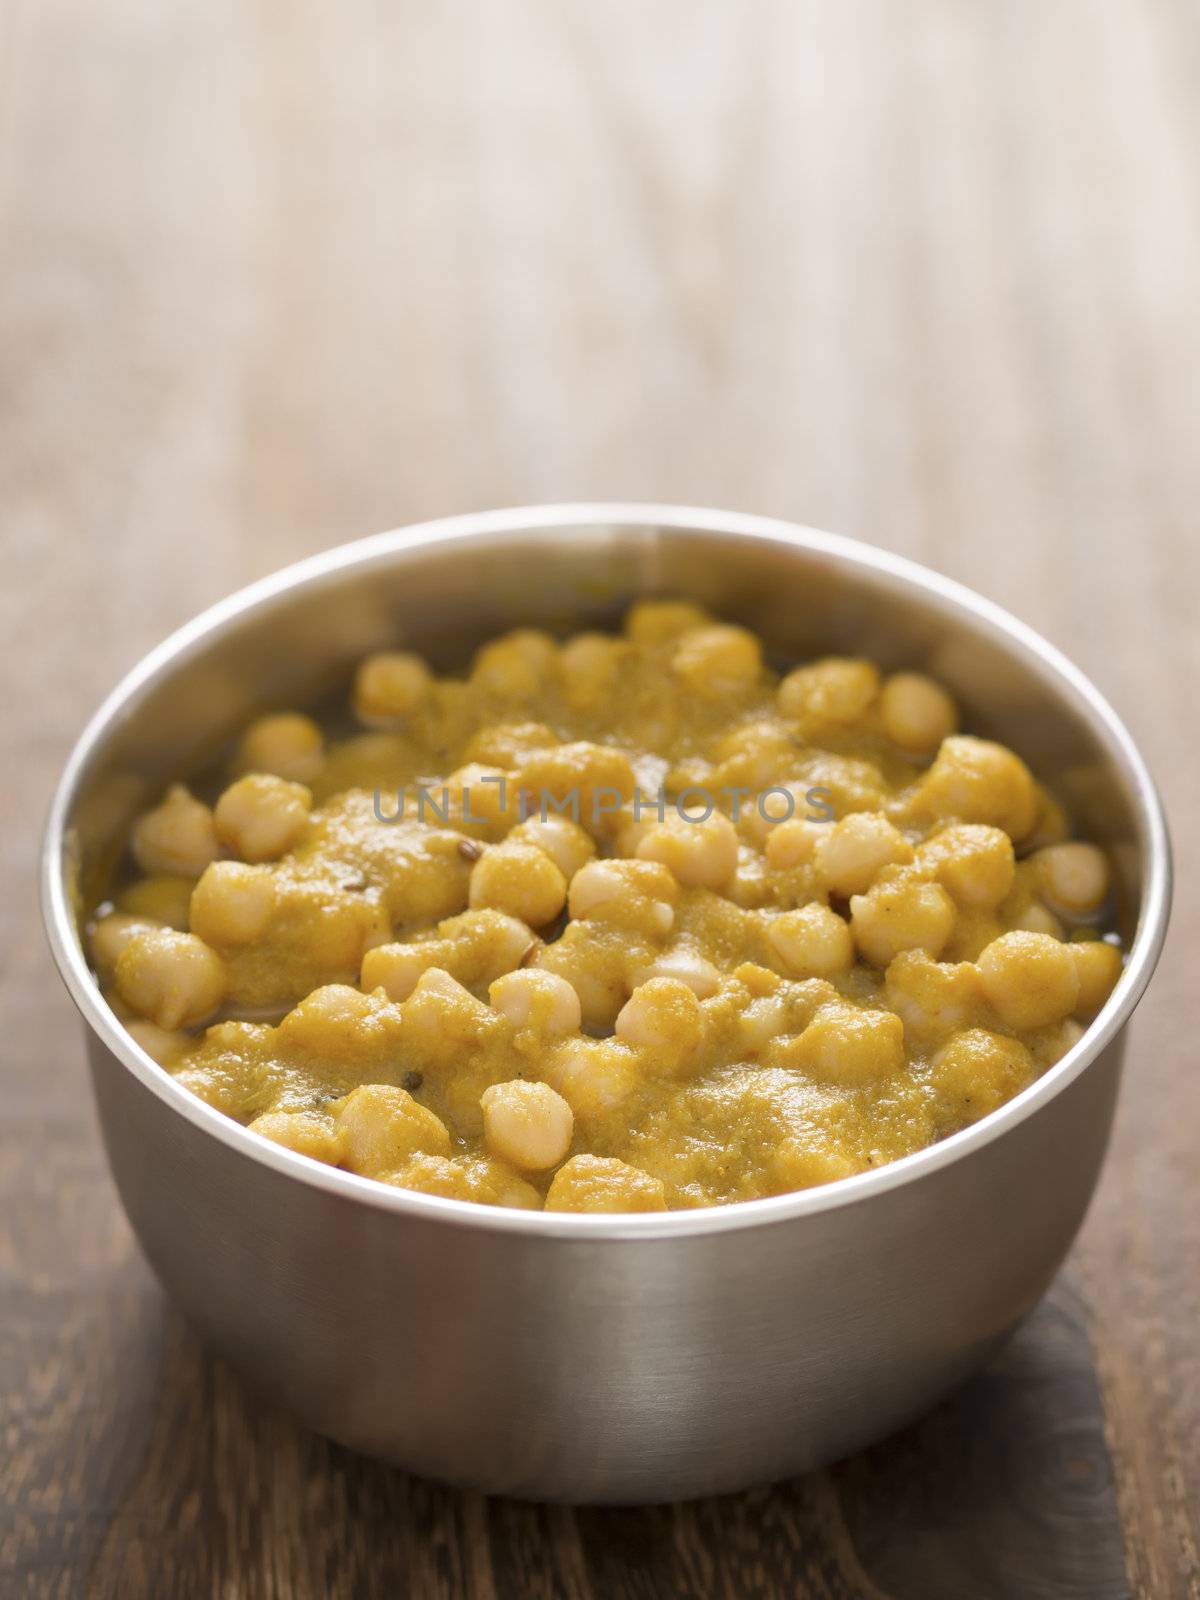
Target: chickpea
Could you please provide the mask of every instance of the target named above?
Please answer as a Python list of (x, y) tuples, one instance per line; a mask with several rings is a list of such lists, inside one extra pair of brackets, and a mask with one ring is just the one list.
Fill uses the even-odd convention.
[(366, 914), (361, 948), (364, 954), (369, 950), (380, 947), (394, 941), (394, 934), (392, 921), (382, 900), (363, 904)]
[[(355, 734), (333, 745), (312, 779), (313, 795), (320, 800), (342, 801), (348, 791), (359, 789), (368, 792), (378, 787), (391, 812), (391, 797), (410, 783), (412, 776), (412, 749), (407, 737), (395, 732), (372, 732)], [(408, 805), (410, 814), (415, 808), (415, 799), (410, 793)], [(270, 773), (271, 768), (264, 766), (253, 770)]]
[(534, 697), (553, 673), (557, 663), (558, 649), (549, 635), (533, 629), (518, 629), (483, 647), (476, 656), (471, 676), (471, 684), (489, 694), (515, 701), (527, 701)]
[(908, 951), (897, 956), (886, 969), (886, 1003), (901, 1017), (909, 1043), (923, 1049), (955, 1030), (969, 1027), (982, 1019), (984, 1001), (978, 968), (970, 961), (953, 963), (933, 961), (921, 951)]
[(148, 1020), (134, 1019), (125, 1024), (127, 1031), (142, 1050), (161, 1066), (170, 1067), (179, 1061), (193, 1043), (189, 1035), (179, 1030), (167, 1030)]
[[(756, 853), (745, 851), (740, 857), (737, 870), (721, 894), (726, 901), (743, 910), (754, 910), (779, 901), (779, 895), (764, 857)], [(803, 898), (793, 891), (793, 898)]]
[(1121, 975), (1123, 968), (1121, 951), (1112, 944), (1096, 939), (1071, 944), (1067, 947), (1074, 962), (1079, 982), (1079, 992), (1074, 1015), (1081, 1021), (1091, 1021), (1103, 1007)]
[(672, 670), (688, 689), (703, 696), (716, 698), (747, 694), (760, 679), (762, 672), (762, 649), (759, 640), (745, 629), (726, 625), (714, 625), (689, 631), (681, 638), (672, 656)]
[(769, 944), (788, 972), (801, 977), (832, 977), (848, 971), (854, 960), (854, 945), (849, 925), (835, 912), (818, 901), (774, 917), (768, 925), (767, 936)]
[(248, 1124), (249, 1131), (302, 1155), (335, 1166), (341, 1162), (344, 1150), (344, 1139), (342, 1131), (332, 1118), (307, 1111), (271, 1111), (261, 1115)]
[(632, 806), (622, 807), (613, 839), (614, 854), (620, 858), (631, 858), (636, 856), (638, 847), (643, 839), (659, 822), (654, 808), (647, 807), (639, 808), (638, 816), (634, 815)]
[(217, 1009), (224, 995), (226, 983), (225, 967), (217, 954), (197, 936), (158, 927), (138, 935), (126, 944), (116, 962), (115, 977), (118, 994), (133, 1010), (168, 1031), (198, 1023)]
[(668, 978), (685, 984), (701, 1000), (711, 997), (719, 992), (722, 982), (721, 971), (710, 961), (692, 950), (676, 949), (657, 958), (646, 974), (645, 978), (659, 977)]
[(723, 892), (726, 899), (735, 906), (747, 910), (759, 909), (774, 901), (775, 893), (765, 861), (761, 856), (747, 855), (740, 859), (737, 871)]
[(644, 601), (636, 604), (630, 609), (625, 622), (625, 634), (634, 644), (645, 647), (653, 647), (666, 644), (691, 630), (705, 628), (713, 621), (708, 613), (698, 606), (689, 602), (665, 601)]
[(779, 975), (767, 968), (751, 961), (740, 962), (731, 975), (737, 982), (741, 983), (752, 996), (758, 997), (778, 993), (783, 985)]
[[(384, 828), (363, 837), (363, 844), (376, 860), (382, 881), (382, 904), (394, 926), (420, 926), (466, 911), (470, 887), (470, 856), (474, 842), (460, 837), (454, 830), (411, 824), (407, 827)], [(310, 861), (329, 848), (340, 829), (341, 819), (325, 810), (300, 848)]]
[(370, 726), (385, 726), (409, 718), (427, 699), (432, 683), (432, 676), (424, 662), (417, 656), (408, 652), (390, 651), (369, 655), (360, 665), (356, 674), (353, 693), (354, 709), (360, 721)]
[(156, 920), (120, 912), (111, 912), (96, 921), (91, 929), (89, 941), (93, 964), (99, 973), (108, 974), (113, 971), (124, 948), (135, 938), (160, 926)]
[(1064, 1058), (1084, 1036), (1085, 1028), (1072, 1017), (1036, 1032), (1031, 1039), (1030, 1052), (1035, 1064), (1036, 1071), (1044, 1071)]
[(1107, 897), (1109, 886), (1109, 868), (1104, 854), (1096, 845), (1080, 842), (1067, 842), (1048, 846), (1038, 851), (1033, 858), (1042, 892), (1049, 903), (1069, 916), (1084, 916), (1094, 913)]
[(450, 1154), (450, 1136), (440, 1119), (399, 1086), (370, 1084), (357, 1087), (336, 1104), (337, 1123), (342, 1139), (341, 1165), (361, 1175), (370, 1176), (394, 1170), (417, 1152), (445, 1156)]
[[(711, 751), (715, 765), (703, 762), (693, 776), (686, 773), (687, 759), (677, 764), (668, 772), (667, 787), (676, 790), (708, 783), (715, 789), (726, 786), (758, 791), (779, 785), (795, 792), (797, 813), (803, 808), (803, 786), (786, 781), (795, 770), (798, 750), (793, 734), (780, 723), (777, 717), (769, 715), (749, 722), (739, 722), (718, 738)], [(753, 809), (751, 799), (747, 796), (746, 805)]]
[(552, 972), (527, 968), (503, 975), (489, 986), (489, 998), (493, 1007), (517, 1029), (530, 1028), (547, 1037), (565, 1036), (579, 1032), (582, 1024), (580, 998), (569, 982)]
[(481, 1097), (485, 1143), (490, 1154), (506, 1160), (519, 1169), (530, 1171), (544, 1170), (557, 1165), (567, 1154), (573, 1137), (574, 1115), (569, 1103), (548, 1084), (520, 1080), (490, 1086)]
[(212, 862), (197, 882), (191, 898), (191, 930), (208, 943), (219, 948), (250, 944), (262, 936), (271, 922), (276, 902), (275, 883), (269, 868), (232, 861)]
[(682, 886), (720, 890), (734, 876), (738, 861), (738, 837), (733, 825), (723, 814), (715, 813), (706, 819), (669, 814), (666, 819), (649, 830), (637, 846), (638, 860), (658, 862), (667, 867)]
[(1008, 918), (1008, 928), (1004, 931), (1025, 931), (1048, 935), (1057, 940), (1063, 940), (1065, 933), (1064, 927), (1058, 917), (1038, 900), (1030, 900)]
[(760, 910), (764, 906), (770, 906), (779, 899), (762, 856), (743, 856), (725, 892), (725, 900), (742, 910)]
[(400, 1003), (409, 997), (423, 973), (447, 958), (441, 941), (432, 940), (408, 944), (391, 942), (374, 946), (363, 954), (359, 984), (366, 993), (382, 988), (390, 1000)]
[(486, 1040), (500, 1023), (495, 1014), (443, 969), (434, 967), (422, 974), (410, 996), (403, 1004), (403, 1046), (427, 1063), (441, 1067), (461, 1057), (464, 1050), (473, 1048)]
[(880, 698), (880, 711), (884, 732), (891, 741), (907, 752), (918, 755), (933, 754), (944, 740), (955, 732), (958, 720), (956, 706), (950, 695), (932, 679), (920, 672), (900, 672), (886, 679)]
[(212, 813), (208, 807), (191, 795), (185, 786), (177, 783), (169, 789), (163, 801), (155, 808), (143, 814), (134, 826), (131, 839), (133, 855), (144, 872), (152, 874), (175, 874), (196, 878), (221, 853)]
[(1080, 981), (1072, 949), (1046, 934), (1013, 930), (993, 941), (981, 954), (977, 962), (985, 997), (1007, 1028), (1030, 1030), (1056, 1023), (1072, 1013), (1079, 1001)]
[[(827, 825), (830, 816), (839, 817), (854, 811), (880, 811), (893, 802), (894, 795), (877, 761), (865, 758), (822, 752), (808, 758), (806, 762), (806, 787), (825, 791), (818, 797), (819, 809), (815, 820)], [(816, 809), (807, 805), (806, 810)]]
[(753, 1056), (770, 1043), (786, 1034), (789, 1020), (786, 999), (780, 995), (764, 995), (754, 999), (741, 1013), (737, 1022), (737, 1036), (740, 1047)]
[[(801, 1032), (826, 1008), (837, 1009), (858, 1004), (857, 1000), (847, 999), (830, 980), (820, 978), (780, 980), (776, 978), (780, 986), (776, 993), (786, 1004), (786, 1033), (793, 1045)], [(874, 986), (862, 985), (858, 991), (859, 995), (874, 992)], [(780, 1045), (787, 1041), (779, 1040), (774, 1043)]]
[[(482, 943), (485, 960), (481, 981), (489, 982), (494, 978), (521, 966), (530, 959), (540, 944), (528, 925), (519, 919), (491, 910), (479, 912), (466, 912), (463, 918), (470, 918), (473, 925), (484, 932)], [(443, 932), (461, 925), (463, 919), (451, 919), (449, 924), (444, 923), (439, 926)]]
[(579, 998), (584, 1026), (590, 1030), (611, 1030), (615, 1017), (629, 994), (629, 964), (624, 946), (626, 930), (614, 930), (602, 923), (593, 926), (586, 922), (569, 923), (563, 936), (541, 949), (533, 959), (531, 969), (551, 972), (568, 983)]
[(140, 879), (124, 888), (116, 898), (116, 905), (120, 911), (185, 932), (190, 930), (190, 903), (195, 881), (195, 877), (179, 874), (159, 874)]
[(912, 847), (902, 834), (881, 814), (867, 812), (856, 812), (826, 827), (817, 849), (816, 862), (819, 874), (830, 892), (844, 897), (865, 892), (884, 866), (909, 862), (913, 857)]
[(469, 990), (443, 968), (427, 968), (418, 981), (417, 992), (423, 996), (436, 998), (450, 1006), (466, 1006), (482, 1009), (482, 1005), (471, 995)]
[(499, 768), (471, 762), (451, 774), (446, 780), (444, 797), (440, 790), (433, 790), (436, 806), (447, 813), (453, 825), (469, 835), (496, 840), (505, 833), (518, 813), (516, 790), (510, 775)]
[(470, 879), (469, 904), (471, 908), (493, 907), (515, 917), (533, 927), (540, 927), (556, 919), (566, 902), (567, 882), (561, 870), (547, 854), (532, 844), (506, 841), (489, 847), (473, 868)]
[(328, 984), (312, 991), (281, 1019), (278, 1029), (281, 1042), (299, 1049), (305, 1053), (335, 1061), (352, 1061), (361, 1057), (369, 1047), (371, 1033), (379, 1026), (381, 1017), (386, 1017), (386, 1010), (376, 998), (345, 984)]
[(930, 1067), (930, 1083), (935, 1095), (935, 1118), (940, 1128), (946, 1131), (973, 1123), (998, 1108), (1033, 1081), (1034, 1071), (1029, 1051), (1016, 1038), (979, 1028), (972, 1028), (956, 1033), (934, 1057)]
[(241, 741), (236, 765), (240, 771), (267, 773), (287, 780), (308, 783), (320, 772), (324, 757), (324, 740), (320, 729), (312, 719), (298, 713), (280, 713), (263, 716), (250, 725)]
[(920, 949), (936, 959), (950, 939), (955, 923), (955, 907), (949, 896), (939, 885), (920, 881), (911, 877), (902, 877), (890, 882), (879, 881), (867, 894), (852, 897), (850, 901), (852, 931), (857, 947), (867, 960), (884, 969), (902, 951)]
[(1015, 872), (1015, 856), (1010, 836), (999, 828), (980, 824), (948, 825), (918, 847), (917, 858), (922, 867), (929, 869), (960, 906), (990, 910), (1005, 899), (1013, 887)]
[[(355, 977), (368, 938), (376, 939), (380, 931), (380, 908), (365, 898), (336, 891), (327, 880), (272, 873), (277, 905), (262, 939), (229, 953), (234, 980), (230, 992), (239, 1004), (282, 1005), (318, 984), (331, 981), (349, 982)], [(251, 997), (257, 994), (263, 997), (260, 1002)]]
[(451, 1157), (421, 1153), (413, 1156), (397, 1171), (380, 1175), (384, 1182), (416, 1192), (448, 1198), (519, 1209), (541, 1209), (541, 1199), (536, 1190), (505, 1163), (493, 1157)]
[(549, 815), (545, 818), (532, 816), (512, 829), (505, 842), (534, 845), (550, 859), (568, 881), (584, 866), (595, 857), (595, 846), (590, 837), (582, 827), (564, 817)]
[[(721, 893), (724, 898), (738, 907), (748, 910), (757, 909), (777, 901), (779, 894), (764, 856), (744, 850), (740, 853), (737, 871)], [(793, 898), (802, 898), (793, 890)]]
[(656, 1065), (670, 1072), (685, 1072), (695, 1065), (705, 1040), (706, 1020), (700, 1001), (688, 985), (675, 978), (655, 977), (638, 986), (616, 1017), (615, 1035), (623, 1043), (642, 1054)]
[(784, 1140), (771, 1155), (770, 1168), (779, 1192), (786, 1192), (818, 1186), (855, 1175), (861, 1169), (847, 1153), (826, 1142), (811, 1142), (792, 1138)]
[[(684, 757), (668, 766), (663, 775), (662, 787), (664, 791), (680, 793), (690, 788), (704, 788), (715, 771), (710, 762), (699, 756)], [(644, 802), (640, 809), (644, 812), (652, 810), (657, 814), (658, 806)], [(665, 797), (662, 801), (663, 814), (667, 814)]]
[(424, 972), (434, 967), (446, 969), (458, 982), (472, 988), (516, 967), (536, 945), (536, 938), (526, 926), (496, 911), (483, 910), (463, 913), (438, 924), (438, 937), (419, 937), (410, 942), (397, 941), (391, 928), (380, 925), (379, 931), (363, 948), (360, 970), (360, 985), (365, 992), (382, 988), (390, 999), (398, 1002), (407, 998)]
[(523, 720), (518, 722), (488, 722), (476, 729), (464, 749), (464, 759), (470, 764), (481, 763), (485, 770), (508, 772), (530, 756), (556, 746), (561, 742), (553, 729), (548, 724)]
[(678, 888), (672, 874), (660, 863), (639, 861), (595, 861), (582, 868), (571, 881), (568, 897), (568, 911), (573, 919), (595, 918), (637, 928), (653, 938), (665, 938), (673, 925)]
[(904, 1031), (901, 1019), (891, 1011), (861, 1009), (835, 1002), (822, 1007), (796, 1040), (796, 1048), (790, 1059), (818, 1082), (847, 1087), (873, 1083), (899, 1072), (905, 1064)]
[(1029, 849), (1037, 849), (1049, 845), (1062, 843), (1068, 840), (1071, 830), (1069, 817), (1064, 807), (1042, 784), (1034, 782), (1039, 814), (1034, 829), (1024, 842)]
[(622, 666), (631, 651), (628, 643), (599, 633), (582, 633), (571, 639), (561, 650), (560, 661), (566, 698), (573, 709), (583, 712), (598, 712), (604, 709), (615, 692)]
[[(806, 811), (805, 785), (795, 782), (771, 784), (769, 773), (761, 791), (743, 800), (739, 809), (738, 825), (743, 835), (760, 849), (764, 849), (771, 835), (780, 826), (795, 819), (804, 820)], [(725, 786), (723, 781), (712, 786), (718, 789)], [(720, 771), (719, 775), (724, 781), (725, 773)]]
[(934, 818), (990, 825), (1004, 830), (1015, 842), (1024, 839), (1032, 830), (1038, 818), (1038, 799), (1033, 777), (1020, 758), (1000, 744), (964, 735), (955, 735), (944, 740), (937, 757), (918, 788), (918, 803)]
[(665, 1190), (663, 1183), (642, 1170), (619, 1160), (588, 1155), (576, 1155), (563, 1165), (552, 1180), (545, 1202), (545, 1210), (552, 1211), (605, 1213), (654, 1212), (667, 1210)]
[(640, 1081), (634, 1052), (620, 1040), (574, 1037), (563, 1041), (544, 1062), (545, 1077), (571, 1106), (576, 1117), (585, 1118), (605, 1115), (627, 1100)]
[(858, 658), (826, 657), (792, 671), (780, 683), (778, 691), (778, 708), (783, 717), (797, 719), (812, 729), (848, 729), (862, 722), (876, 701), (879, 691), (879, 673), (872, 663)]
[(268, 774), (250, 774), (234, 782), (220, 797), (214, 813), (217, 834), (223, 844), (247, 862), (257, 863), (276, 859), (297, 843), (307, 829), (312, 800), (311, 792), (305, 786)]
[(795, 816), (792, 820), (783, 821), (773, 828), (766, 840), (765, 853), (768, 866), (774, 871), (786, 871), (813, 861), (823, 838), (830, 825)]
[(615, 747), (579, 741), (537, 753), (524, 762), (512, 779), (517, 789), (531, 795), (530, 813), (540, 815), (542, 810), (563, 812), (594, 835), (609, 836), (620, 829), (624, 808), (633, 798), (637, 783), (629, 756)]

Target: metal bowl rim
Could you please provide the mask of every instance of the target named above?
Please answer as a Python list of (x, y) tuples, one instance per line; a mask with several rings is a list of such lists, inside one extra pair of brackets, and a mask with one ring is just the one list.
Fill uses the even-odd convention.
[[(471, 513), (402, 527), (354, 541), (285, 567), (221, 600), (178, 629), (134, 666), (103, 701), (78, 738), (53, 796), (43, 836), (40, 873), (43, 920), (56, 965), (83, 1019), (126, 1070), (174, 1111), (239, 1153), (312, 1188), (401, 1216), (458, 1227), (593, 1241), (684, 1237), (784, 1223), (865, 1201), (928, 1176), (1007, 1134), (1068, 1087), (1121, 1032), (1144, 992), (1161, 952), (1169, 917), (1172, 883), (1170, 842), (1161, 801), (1144, 760), (1120, 718), (1087, 677), (1050, 643), (1003, 608), (921, 564), (856, 540), (774, 518), (703, 508), (636, 503), (580, 502)], [(66, 823), (82, 777), (127, 708), (233, 622), (269, 609), (297, 589), (317, 585), (337, 573), (387, 564), (399, 549), (493, 539), (506, 534), (545, 535), (595, 525), (686, 531), (804, 548), (858, 572), (882, 571), (903, 585), (922, 590), (985, 634), (1014, 646), (1083, 713), (1126, 783), (1148, 849), (1135, 936), (1124, 973), (1105, 1007), (1072, 1050), (1020, 1095), (967, 1129), (871, 1172), (784, 1195), (711, 1207), (644, 1214), (584, 1215), (501, 1208), (403, 1190), (333, 1168), (262, 1139), (191, 1094), (137, 1046), (99, 994), (76, 937), (62, 867)]]

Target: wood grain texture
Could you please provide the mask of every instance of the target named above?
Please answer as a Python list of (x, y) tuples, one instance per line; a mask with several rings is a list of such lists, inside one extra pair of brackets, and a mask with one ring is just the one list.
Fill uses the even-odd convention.
[[(1200, 13), (1184, 0), (753, 0), (609, 0), (339, 0), (10, 0), (0, 11), (0, 526), (4, 779), (0, 793), (0, 1592), (6, 1596), (445, 1597), (1154, 1597), (1200, 1597), (1200, 1164), (1196, 1161), (1200, 804), (1194, 709), (1200, 682), (1200, 302)], [(32, 880), (39, 817), (64, 754), (101, 691), (165, 632), (229, 589), (309, 551), (405, 520), (488, 505), (589, 497), (658, 499), (764, 510), (855, 534), (943, 568), (1017, 611), (1071, 653), (1129, 719), (1163, 781), (1181, 869), (1174, 933), (1138, 1020), (1112, 1156), (1085, 1231), (1053, 1293), (991, 1370), (913, 1430), (825, 1473), (725, 1501), (641, 1511), (545, 1510), (455, 1494), (351, 1457), (261, 1406), (181, 1328), (139, 1258), (102, 1165), (74, 1019), (43, 954)]]

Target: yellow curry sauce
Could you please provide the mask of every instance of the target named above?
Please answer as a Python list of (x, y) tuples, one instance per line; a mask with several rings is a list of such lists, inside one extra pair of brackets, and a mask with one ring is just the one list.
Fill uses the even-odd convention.
[(178, 784), (132, 830), (136, 875), (89, 926), (93, 962), (106, 993), (138, 1042), (194, 1094), (268, 1138), (314, 1158), (409, 1189), (508, 1206), (591, 1211), (659, 1210), (751, 1199), (829, 1182), (913, 1152), (993, 1111), (1064, 1054), (1121, 974), (1104, 854), (1069, 837), (1066, 815), (1011, 750), (958, 732), (956, 706), (943, 688), (917, 672), (884, 677), (866, 660), (826, 657), (779, 676), (765, 665), (759, 639), (681, 602), (646, 602), (632, 609), (622, 635), (513, 632), (480, 650), (466, 679), (436, 678), (415, 655), (391, 651), (365, 660), (355, 680), (354, 711), (367, 732), (332, 743), (302, 714), (266, 716), (245, 732), (226, 788), (211, 808)]

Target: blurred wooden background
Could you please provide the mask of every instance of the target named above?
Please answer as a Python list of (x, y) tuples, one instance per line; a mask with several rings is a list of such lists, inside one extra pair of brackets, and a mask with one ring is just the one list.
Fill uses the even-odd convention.
[[(1200, 1219), (1196, 866), (1200, 769), (1194, 737), (1200, 639), (1200, 12), (1184, 0), (474, 0), (10, 0), (0, 10), (0, 595), (5, 776), (0, 792), (0, 1593), (34, 1597), (667, 1596), (1148, 1597), (1200, 1596)], [(74, 1016), (44, 957), (31, 879), (40, 818), (57, 768), (99, 694), (164, 633), (231, 588), (310, 551), (410, 519), (490, 505), (582, 497), (666, 499), (778, 513), (864, 537), (942, 568), (1014, 609), (1070, 652), (1124, 712), (1155, 764), (1174, 815), (1181, 879), (1172, 944), (1136, 1029), (1112, 1160), (1082, 1238), (1052, 1296), (992, 1370), (909, 1434), (827, 1472), (736, 1500), (648, 1511), (571, 1513), (459, 1496), (347, 1456), (265, 1409), (204, 1354), (159, 1295), (120, 1215), (98, 1147)]]

